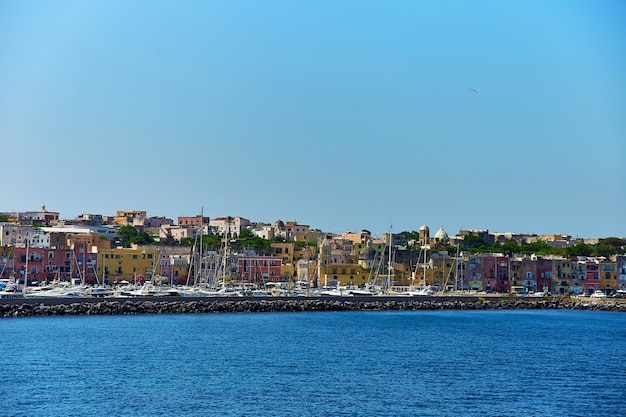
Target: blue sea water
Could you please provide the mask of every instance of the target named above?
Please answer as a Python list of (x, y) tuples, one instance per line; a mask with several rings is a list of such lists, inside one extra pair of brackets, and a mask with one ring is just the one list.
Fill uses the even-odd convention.
[(64, 317), (0, 319), (0, 396), (0, 415), (5, 416), (611, 416), (626, 415), (626, 316), (622, 313), (553, 310), (467, 311), (272, 313)]

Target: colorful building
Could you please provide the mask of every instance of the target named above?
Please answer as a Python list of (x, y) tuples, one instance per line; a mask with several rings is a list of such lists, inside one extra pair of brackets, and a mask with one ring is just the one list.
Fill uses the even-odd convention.
[(552, 276), (553, 278), (552, 293), (556, 295), (566, 295), (574, 293), (575, 286), (573, 282), (572, 265), (572, 260), (568, 258), (561, 259), (554, 259), (552, 265)]
[(548, 293), (552, 292), (553, 285), (552, 272), (552, 259), (546, 258), (537, 258), (535, 262), (536, 262), (537, 279), (537, 286), (538, 290)]
[(485, 292), (498, 292), (502, 293), (510, 291), (509, 278), (509, 261), (508, 257), (500, 254), (490, 254), (481, 257), (481, 267), (482, 287)]
[(130, 282), (143, 282), (150, 279), (153, 275), (158, 264), (160, 253), (158, 249), (151, 250), (123, 248), (116, 248), (112, 249), (102, 249), (97, 252), (97, 266), (98, 276), (103, 278), (110, 283), (117, 282), (124, 280)]
[(618, 255), (616, 258), (616, 263), (617, 281), (618, 290), (626, 290), (626, 255)]
[(616, 291), (619, 287), (617, 270), (616, 263), (605, 259), (601, 259), (603, 260), (599, 260), (598, 266), (599, 270), (599, 287), (606, 295), (611, 294)]
[(597, 260), (593, 259), (589, 259), (584, 262), (585, 268), (586, 279), (584, 289), (585, 287), (585, 293), (592, 294), (596, 290), (600, 289), (599, 264)]
[(265, 284), (269, 282), (282, 282), (290, 278), (283, 278), (282, 273), (282, 262), (281, 258), (274, 256), (238, 255), (237, 260), (237, 275), (242, 281), (246, 283)]

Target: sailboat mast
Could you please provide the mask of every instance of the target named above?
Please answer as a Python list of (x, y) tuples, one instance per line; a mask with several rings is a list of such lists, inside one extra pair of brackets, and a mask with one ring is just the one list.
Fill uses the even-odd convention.
[(26, 293), (26, 290), (28, 278), (29, 258), (29, 239), (30, 229), (28, 229), (26, 235), (26, 260), (25, 267), (24, 288), (24, 293)]
[(203, 262), (204, 262), (203, 257), (203, 207), (201, 208), (200, 225), (200, 230), (199, 237), (200, 235), (199, 244), (199, 254), (198, 273), (195, 275), (201, 278)]
[(424, 247), (424, 252), (423, 271), (423, 287), (425, 290), (426, 286), (426, 267), (427, 253), (427, 249), (428, 248)]
[(87, 255), (86, 244), (84, 241), (82, 246), (83, 262), (83, 272), (81, 281), (81, 285), (83, 285), (86, 283), (84, 282), (86, 279), (86, 271)]
[(392, 247), (393, 249), (392, 242), (392, 225), (390, 225), (389, 234), (389, 249), (388, 264), (387, 285), (387, 290), (388, 292), (391, 288), (392, 282), (392, 275), (391, 275), (393, 270), (392, 267)]
[[(456, 267), (455, 276), (456, 274), (455, 281), (455, 286), (457, 291), (459, 291), (459, 285), (458, 285), (460, 277), (459, 276), (459, 264), (460, 248), (460, 244), (457, 244), (457, 249), (456, 258), (455, 263), (456, 261)], [(463, 287), (462, 284), (460, 289), (462, 290)]]
[[(105, 285), (105, 267), (105, 254), (103, 249), (102, 254), (102, 287), (106, 286)], [(99, 251), (99, 248), (98, 249)]]

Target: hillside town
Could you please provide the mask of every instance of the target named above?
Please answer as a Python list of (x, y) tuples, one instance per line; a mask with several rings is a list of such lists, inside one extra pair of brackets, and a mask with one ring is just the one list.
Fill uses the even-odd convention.
[[(411, 291), (493, 293), (528, 295), (599, 296), (621, 296), (626, 290), (626, 253), (623, 239), (618, 239), (614, 252), (601, 254), (540, 254), (514, 250), (538, 242), (548, 248), (571, 248), (577, 245), (597, 245), (600, 239), (584, 239), (563, 235), (540, 236), (490, 232), (486, 230), (461, 230), (452, 237), (441, 226), (433, 235), (427, 225), (422, 225), (416, 232), (395, 233), (391, 230), (378, 238), (366, 230), (333, 234), (293, 221), (279, 220), (272, 224), (251, 221), (239, 216), (209, 218), (203, 214), (178, 217), (176, 221), (163, 217), (149, 217), (145, 211), (118, 211), (112, 216), (85, 214), (66, 220), (43, 206), (37, 212), (0, 212), (0, 285), (7, 287), (11, 283), (34, 292), (51, 283), (70, 283), (99, 289), (108, 295), (113, 287), (128, 287), (137, 291), (149, 284), (153, 288), (203, 289), (205, 293), (246, 288), (266, 294), (322, 289), (326, 291), (371, 291), (375, 288), (386, 293), (407, 294)], [(506, 245), (513, 249), (502, 252), (484, 252), (468, 250), (467, 242), (471, 239), (490, 245)]]

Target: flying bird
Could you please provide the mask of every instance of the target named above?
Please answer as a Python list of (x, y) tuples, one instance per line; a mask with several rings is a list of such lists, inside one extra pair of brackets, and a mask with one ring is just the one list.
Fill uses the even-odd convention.
[(478, 94), (479, 92), (480, 94), (480, 90), (478, 89), (470, 88), (468, 89)]

